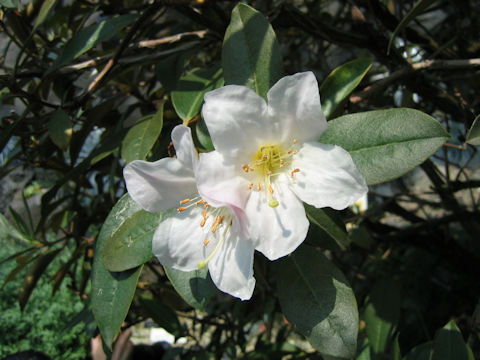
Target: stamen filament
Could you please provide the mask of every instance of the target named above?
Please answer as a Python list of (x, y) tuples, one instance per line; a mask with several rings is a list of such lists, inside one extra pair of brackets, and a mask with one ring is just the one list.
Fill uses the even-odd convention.
[[(215, 248), (209, 256), (203, 261), (199, 261), (198, 263), (198, 267), (199, 269), (203, 269), (214, 256), (222, 244), (225, 239), (227, 231), (228, 231), (229, 227), (225, 227), (225, 229), (223, 233), (221, 238), (217, 244)], [(232, 220), (233, 219), (229, 220), (232, 221)]]

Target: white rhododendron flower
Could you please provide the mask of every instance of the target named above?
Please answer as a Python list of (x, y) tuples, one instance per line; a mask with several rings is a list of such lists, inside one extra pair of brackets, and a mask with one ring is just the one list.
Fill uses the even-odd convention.
[(189, 128), (180, 124), (172, 132), (172, 138), (176, 152), (177, 158), (166, 158), (153, 162), (136, 160), (129, 163), (124, 170), (124, 176), (129, 194), (143, 209), (152, 212), (159, 212), (177, 207), (177, 212), (160, 223), (154, 234), (152, 248), (154, 254), (163, 265), (184, 271), (191, 271), (207, 266), (213, 281), (219, 289), (243, 300), (251, 298), (255, 284), (253, 273), (253, 263), (254, 245), (247, 235), (242, 202), (233, 192), (220, 200), (212, 199), (198, 191), (196, 176), (198, 169), (198, 160)]
[(317, 82), (313, 73), (305, 72), (282, 78), (268, 92), (266, 101), (252, 90), (244, 86), (228, 85), (207, 93), (202, 112), (216, 150), (201, 156), (197, 176), (199, 190), (206, 196), (219, 202), (237, 200), (234, 204), (245, 209), (248, 231), (257, 249), (272, 261), (293, 252), (306, 237), (309, 224), (302, 201), (318, 208), (327, 207), (342, 209), (350, 205), (367, 192), (366, 182), (358, 171), (349, 153), (339, 146), (318, 143), (319, 136), (328, 128), (321, 107)]

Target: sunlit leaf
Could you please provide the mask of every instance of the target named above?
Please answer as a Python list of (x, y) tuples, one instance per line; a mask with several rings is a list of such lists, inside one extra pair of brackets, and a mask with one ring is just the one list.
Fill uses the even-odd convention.
[(60, 149), (65, 150), (68, 148), (73, 132), (72, 128), (73, 126), (73, 122), (65, 111), (61, 109), (57, 109), (52, 115), (48, 123), (48, 127), (49, 135), (51, 139)]
[(467, 134), (466, 138), (466, 142), (472, 145), (480, 145), (480, 115), (475, 118), (475, 119)]
[(45, 0), (42, 4), (33, 29), (34, 30), (44, 22), (51, 10), (55, 5), (57, 1), (58, 0)]
[(430, 116), (417, 110), (405, 108), (381, 110), (345, 115), (330, 121), (327, 129), (318, 141), (322, 143), (336, 144), (349, 151), (357, 167), (369, 185), (377, 184), (398, 178), (422, 163), (435, 153), (450, 137), (439, 122)]
[(323, 231), (325, 236), (327, 236), (333, 240), (338, 247), (338, 249), (331, 249), (334, 250), (344, 250), (348, 247), (349, 243), (349, 238), (342, 220), (339, 216), (334, 210), (327, 208), (323, 209), (319, 209), (305, 203), (305, 208), (307, 216), (309, 220), (312, 225), (317, 227)]
[(264, 98), (270, 88), (283, 74), (283, 63), (280, 49), (274, 32), (269, 22), (262, 14), (246, 4), (240, 3), (232, 11), (231, 21), (226, 31), (223, 44), (222, 55), (222, 65), (226, 84), (244, 85), (252, 89)]

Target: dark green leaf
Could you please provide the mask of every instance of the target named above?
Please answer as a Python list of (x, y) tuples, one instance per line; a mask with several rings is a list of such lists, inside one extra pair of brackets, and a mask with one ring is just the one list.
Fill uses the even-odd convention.
[(129, 217), (114, 231), (106, 241), (103, 253), (103, 259), (105, 267), (111, 271), (121, 271), (128, 270), (143, 264), (153, 257), (152, 250), (152, 241), (153, 235), (160, 222), (167, 216), (168, 212), (160, 213), (152, 213), (142, 210), (140, 210)]
[(45, 0), (42, 4), (34, 26), (33, 31), (44, 22), (51, 10), (55, 5), (57, 1), (58, 0)]
[(199, 142), (206, 150), (210, 151), (214, 150), (213, 142), (212, 141), (207, 127), (203, 118), (200, 118), (196, 123), (195, 129), (196, 131), (195, 133), (197, 137)]
[(469, 352), (462, 335), (459, 329), (453, 320), (451, 320), (441, 329), (437, 331), (434, 341), (432, 360), (469, 360)]
[(126, 14), (106, 19), (97, 24), (85, 28), (76, 34), (66, 43), (58, 57), (47, 71), (47, 73), (50, 73), (58, 68), (70, 63), (74, 59), (86, 52), (100, 42), (108, 40), (126, 26), (131, 23), (137, 18), (137, 14)]
[(18, 8), (19, 2), (19, 0), (0, 0), (0, 5), (1, 5), (7, 8)]
[(126, 316), (135, 292), (136, 286), (142, 267), (137, 268), (117, 273), (113, 273), (107, 270), (103, 264), (103, 253), (106, 241), (127, 219), (142, 209), (126, 193), (112, 209), (104, 223), (96, 242), (94, 261), (92, 271), (92, 310), (104, 341), (110, 349), (115, 336), (119, 330)]
[(226, 84), (245, 85), (257, 92), (260, 96), (265, 97), (270, 88), (283, 74), (283, 65), (281, 53), (275, 34), (268, 20), (259, 12), (247, 5), (240, 3), (233, 9), (230, 23), (226, 31), (223, 44), (222, 57), (222, 65)]
[(395, 179), (403, 175), (423, 162), (436, 152), (447, 140), (450, 136), (435, 119), (417, 110), (405, 108), (381, 110), (345, 115), (330, 121), (327, 129), (319, 141), (323, 143), (337, 144), (350, 152), (357, 167), (369, 185), (377, 184)]
[(67, 113), (63, 109), (58, 109), (53, 113), (49, 122), (48, 127), (49, 135), (52, 141), (61, 149), (66, 150), (69, 146), (73, 131), (72, 132), (73, 123)]
[(436, 0), (419, 0), (412, 8), (407, 14), (400, 22), (392, 34), (388, 44), (387, 51), (387, 55), (390, 51), (391, 46), (393, 41), (400, 31), (406, 27), (412, 20), (423, 12), (426, 8), (432, 4)]
[(353, 357), (356, 351), (356, 346), (358, 327), (358, 312), (355, 298), (353, 292), (341, 271), (320, 252), (314, 248), (304, 245), (287, 257), (281, 260), (278, 281), (278, 290), (281, 307), (286, 318), (305, 336), (315, 349), (325, 356), (333, 356), (347, 358)]
[(417, 346), (412, 349), (403, 359), (404, 360), (432, 360), (433, 350), (433, 342), (429, 342)]
[(142, 308), (146, 315), (156, 322), (156, 324), (163, 328), (170, 333), (177, 337), (181, 336), (185, 332), (181, 325), (175, 312), (171, 308), (164, 304), (152, 298), (142, 296), (138, 299)]
[(397, 333), (397, 335), (394, 339), (392, 347), (391, 356), (391, 360), (400, 360), (402, 359), (399, 341), (399, 336)]
[(182, 120), (187, 121), (191, 119), (200, 112), (203, 102), (204, 94), (209, 91), (213, 90), (223, 85), (224, 81), (222, 75), (222, 68), (214, 67), (209, 69), (195, 69), (187, 73), (178, 80), (175, 90), (171, 94), (173, 105), (178, 115)]
[(17, 240), (24, 241), (31, 241), (25, 235), (18, 231), (19, 230), (7, 220), (4, 215), (0, 213), (0, 240), (5, 240), (10, 237)]
[(327, 236), (334, 240), (339, 249), (337, 250), (345, 250), (349, 245), (349, 240), (348, 235), (346, 231), (345, 226), (342, 220), (339, 216), (337, 212), (329, 208), (319, 209), (307, 204), (304, 204), (307, 216), (311, 224), (312, 224), (320, 228), (325, 234)]
[(368, 303), (365, 310), (364, 317), (366, 324), (366, 330), (371, 350), (373, 354), (378, 355), (385, 352), (391, 341), (400, 315), (400, 302), (401, 300), (399, 286), (392, 280), (388, 279), (384, 279), (377, 282), (372, 289), (370, 295)]
[(29, 298), (38, 281), (45, 271), (48, 266), (55, 258), (59, 252), (63, 250), (62, 248), (49, 252), (36, 258), (33, 262), (31, 266), (28, 270), (26, 275), (20, 287), (18, 297), (21, 309), (23, 310), (28, 301)]
[(206, 267), (200, 270), (196, 270), (189, 272), (185, 272), (168, 267), (164, 267), (166, 273), (170, 281), (176, 290), (189, 305), (199, 310), (203, 310), (206, 304), (215, 292), (216, 288), (211, 279), (208, 273), (208, 269)]
[(472, 145), (480, 145), (480, 115), (475, 118), (475, 119), (467, 134), (466, 138), (466, 142)]
[(324, 81), (321, 86), (320, 89), (322, 108), (324, 115), (328, 118), (332, 115), (338, 106), (358, 85), (369, 70), (372, 65), (372, 60), (367, 58), (361, 58), (349, 62), (340, 66), (332, 71)]
[(137, 121), (137, 123), (131, 128), (129, 130), (122, 142), (122, 146), (121, 155), (125, 162), (130, 162), (134, 160), (145, 160), (148, 154), (160, 135), (163, 125), (163, 104), (159, 106), (158, 111), (154, 114), (143, 117)]
[(177, 54), (160, 61), (156, 65), (156, 76), (159, 81), (164, 88), (169, 91), (175, 90), (177, 83), (185, 68), (187, 64), (187, 58), (189, 54), (184, 52)]

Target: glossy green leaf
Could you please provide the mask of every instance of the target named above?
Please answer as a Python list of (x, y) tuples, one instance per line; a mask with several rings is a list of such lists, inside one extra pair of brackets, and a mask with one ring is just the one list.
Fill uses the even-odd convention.
[(189, 272), (185, 272), (168, 267), (164, 267), (166, 273), (170, 281), (176, 290), (189, 305), (199, 310), (203, 310), (206, 304), (215, 292), (216, 288), (209, 275), (208, 270), (206, 267), (200, 270), (196, 270)]
[(222, 75), (222, 68), (214, 67), (209, 69), (195, 69), (187, 73), (180, 78), (175, 88), (171, 95), (173, 105), (178, 115), (182, 120), (186, 121), (190, 120), (199, 113), (202, 107), (204, 96), (206, 92), (210, 91), (222, 86), (224, 82)]
[(304, 204), (307, 216), (311, 224), (318, 227), (324, 232), (326, 236), (330, 237), (335, 243), (338, 247), (338, 249), (330, 249), (333, 250), (345, 250), (349, 245), (349, 238), (342, 220), (339, 216), (337, 212), (329, 208), (319, 209), (307, 204)]
[(352, 358), (356, 352), (358, 325), (358, 312), (354, 294), (345, 277), (337, 267), (332, 263), (320, 252), (314, 248), (304, 245), (289, 256), (280, 261), (278, 281), (278, 289), (280, 304), (285, 316), (308, 340), (312, 346), (325, 356), (332, 356), (344, 358)]
[(33, 29), (34, 30), (44, 22), (51, 10), (55, 5), (57, 1), (58, 0), (45, 0), (42, 4)]
[(126, 163), (130, 162), (134, 160), (145, 160), (148, 154), (160, 135), (163, 125), (163, 103), (155, 114), (145, 116), (138, 120), (136, 124), (131, 128), (129, 130), (122, 142), (121, 156)]
[(137, 14), (124, 14), (126, 15), (115, 16), (104, 20), (99, 23), (83, 29), (72, 37), (65, 45), (57, 58), (46, 73), (50, 73), (58, 68), (68, 64), (76, 58), (89, 50), (100, 42), (108, 40), (137, 18)]
[(400, 22), (392, 34), (389, 41), (387, 49), (387, 54), (388, 54), (395, 38), (401, 30), (402, 30), (413, 20), (419, 15), (429, 6), (437, 0), (419, 0), (406, 15)]
[(376, 355), (384, 353), (391, 342), (397, 325), (400, 313), (400, 303), (401, 299), (399, 285), (390, 279), (382, 279), (375, 284), (371, 290), (369, 300), (364, 313), (364, 318), (366, 325), (366, 330), (371, 350)]
[(52, 141), (62, 150), (66, 150), (69, 146), (73, 131), (72, 132), (73, 123), (68, 114), (62, 109), (58, 109), (53, 113), (49, 122), (48, 123), (48, 129), (49, 135)]
[(112, 343), (115, 336), (119, 330), (126, 316), (135, 292), (136, 286), (142, 267), (116, 273), (108, 271), (103, 264), (103, 254), (106, 241), (129, 217), (142, 209), (132, 200), (127, 193), (117, 203), (107, 217), (97, 238), (91, 278), (92, 278), (92, 310), (96, 321), (106, 345), (111, 348)]
[(344, 99), (348, 97), (351, 92), (355, 89), (372, 66), (372, 59), (364, 58), (360, 58), (342, 65), (335, 69), (329, 74), (320, 87), (320, 92), (322, 107), (325, 116), (329, 118)]
[(458, 360), (469, 360), (469, 352), (462, 335), (459, 329), (453, 320), (451, 320), (441, 329), (437, 331), (434, 341), (432, 360), (449, 360), (453, 359)]
[(480, 145), (480, 115), (475, 118), (475, 119), (467, 134), (466, 138), (466, 142), (469, 144), (474, 145)]
[(450, 136), (444, 129), (439, 122), (430, 116), (417, 110), (404, 108), (381, 110), (345, 115), (330, 121), (327, 129), (318, 141), (322, 143), (336, 144), (349, 151), (357, 167), (369, 185), (377, 184), (398, 178), (422, 163), (437, 151), (447, 140)]
[(143, 264), (153, 257), (152, 250), (152, 241), (153, 235), (159, 224), (166, 216), (168, 212), (160, 213), (152, 213), (142, 210), (140, 210), (125, 220), (110, 236), (106, 241), (103, 253), (103, 259), (105, 267), (109, 270), (115, 272), (127, 270)]
[(180, 323), (176, 314), (171, 308), (164, 304), (159, 301), (152, 298), (142, 296), (138, 298), (138, 299), (143, 311), (147, 317), (149, 317), (158, 325), (163, 328), (170, 333), (177, 337), (182, 335), (184, 332), (184, 330)]
[(195, 133), (200, 144), (205, 150), (210, 151), (214, 150), (213, 142), (212, 141), (207, 127), (203, 118), (201, 118), (196, 122), (195, 129)]
[(223, 44), (222, 55), (222, 64), (225, 82), (227, 84), (245, 85), (257, 92), (260, 96), (265, 97), (270, 88), (283, 74), (283, 63), (280, 49), (274, 32), (268, 20), (259, 12), (247, 5), (240, 3), (232, 10), (231, 21), (226, 31)]
[(19, 0), (0, 0), (0, 5), (1, 5), (7, 8), (18, 8), (19, 4)]

